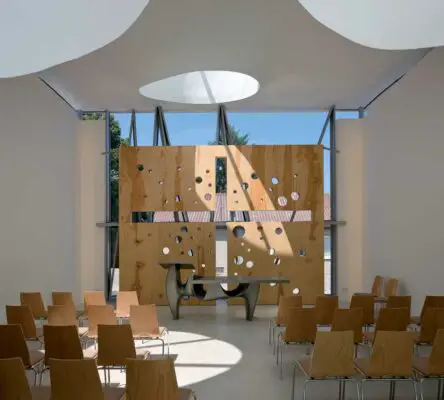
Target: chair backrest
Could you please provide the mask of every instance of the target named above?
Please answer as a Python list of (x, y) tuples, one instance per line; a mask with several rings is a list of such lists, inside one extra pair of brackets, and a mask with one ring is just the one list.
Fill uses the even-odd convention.
[(134, 335), (159, 335), (160, 333), (160, 329), (158, 321), (156, 307), (153, 303), (149, 305), (132, 305), (130, 308), (130, 324)]
[(444, 308), (437, 308), (427, 307), (424, 312), (423, 321), (421, 325), (420, 333), (419, 338), (419, 342), (423, 343), (432, 344), (435, 338), (436, 333), (438, 329), (444, 328)]
[(97, 363), (101, 366), (122, 366), (126, 365), (126, 358), (136, 358), (136, 352), (131, 327), (130, 325), (126, 324), (122, 325), (98, 325), (98, 350)]
[(316, 312), (314, 308), (292, 308), (288, 317), (286, 326), (284, 334), (284, 341), (288, 343), (291, 342), (308, 342), (313, 343), (315, 339), (317, 329), (316, 318)]
[(298, 295), (293, 295), (289, 296), (279, 296), (278, 312), (276, 320), (276, 325), (285, 325), (287, 317), (288, 310), (295, 307), (302, 307), (302, 296)]
[(88, 307), (88, 336), (97, 336), (97, 328), (99, 324), (108, 325), (117, 325), (117, 319), (114, 313), (113, 309), (111, 305), (93, 305)]
[(45, 361), (46, 365), (50, 365), (52, 359), (83, 359), (83, 353), (82, 348), (78, 334), (76, 325), (68, 326), (60, 326), (44, 325)]
[(411, 312), (411, 296), (388, 296), (387, 305), (386, 303), (386, 308), (407, 308), (410, 316)]
[(333, 316), (332, 331), (354, 331), (354, 339), (355, 343), (359, 343), (362, 341), (363, 313), (362, 309), (357, 308), (355, 309), (336, 309)]
[(21, 358), (10, 358), (8, 359), (0, 359), (0, 399), (23, 400), (32, 400), (32, 394), (28, 382), (24, 366)]
[(354, 364), (354, 335), (352, 331), (343, 331), (341, 332), (317, 332), (310, 366), (309, 375), (314, 378), (337, 377), (347, 377), (355, 375)]
[(410, 321), (410, 317), (408, 308), (381, 308), (376, 322), (375, 330), (376, 332), (383, 331), (406, 331)]
[(373, 282), (371, 290), (371, 294), (377, 297), (379, 297), (382, 295), (382, 291), (384, 280), (384, 279), (382, 276), (376, 275)]
[(41, 293), (37, 292), (21, 292), (20, 297), (21, 305), (26, 305), (30, 307), (33, 317), (37, 319), (42, 318), (46, 318), (47, 314)]
[(66, 306), (72, 309), (76, 315), (76, 307), (74, 301), (73, 296), (71, 292), (52, 292), (52, 304), (56, 306)]
[(84, 294), (84, 310), (85, 314), (87, 314), (89, 305), (90, 306), (102, 306), (106, 305), (106, 303), (105, 296), (103, 291), (85, 291)]
[(400, 376), (409, 377), (413, 375), (412, 369), (413, 357), (413, 344), (414, 332), (379, 331), (375, 338), (371, 356), (368, 374), (372, 377), (391, 376), (396, 377)]
[(138, 295), (136, 291), (118, 291), (116, 299), (116, 312), (117, 316), (129, 317), (130, 311), (130, 306), (139, 305)]
[(397, 295), (399, 280), (394, 278), (389, 278), (384, 288), (384, 296), (386, 297), (391, 296), (395, 296)]
[(6, 315), (8, 324), (20, 324), (23, 330), (24, 337), (28, 339), (37, 337), (37, 330), (35, 322), (30, 307), (26, 305), (19, 305), (21, 306), (13, 305), (6, 305)]
[(374, 295), (353, 295), (351, 299), (350, 305), (350, 309), (359, 308), (363, 309), (363, 325), (370, 325), (374, 323)]
[(316, 320), (317, 324), (322, 325), (332, 325), (334, 311), (338, 308), (338, 296), (328, 296), (324, 295), (322, 296), (317, 296), (315, 305), (316, 315)]
[(426, 296), (421, 310), (420, 318), (420, 322), (422, 325), (424, 316), (425, 311), (429, 308), (444, 308), (444, 296), (428, 296), (430, 295)]
[(20, 324), (10, 324), (6, 325), (0, 325), (0, 359), (4, 359), (15, 358), (19, 357), (22, 361), (25, 366), (30, 366), (30, 354), (22, 328)]
[(431, 353), (429, 359), (429, 374), (435, 376), (440, 376), (444, 375), (444, 329), (438, 329), (435, 336)]
[(50, 371), (51, 389), (51, 400), (104, 400), (105, 398), (95, 360), (91, 359), (77, 360), (64, 360), (52, 359)]
[(148, 360), (127, 359), (126, 384), (126, 395), (128, 399), (135, 400), (179, 400), (179, 393), (173, 360), (169, 359)]
[(61, 326), (76, 325), (77, 321), (75, 309), (67, 305), (48, 305), (48, 322), (47, 320), (48, 325), (59, 325)]

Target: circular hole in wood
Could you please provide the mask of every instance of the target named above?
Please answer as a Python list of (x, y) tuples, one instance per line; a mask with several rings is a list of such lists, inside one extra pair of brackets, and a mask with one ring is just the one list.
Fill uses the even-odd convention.
[(246, 267), (248, 268), (252, 268), (254, 266), (254, 262), (250, 260), (246, 262)]
[(193, 240), (194, 238), (194, 236), (192, 234), (190, 237), (190, 240)]
[(243, 182), (241, 185), (241, 186), (243, 190), (246, 190), (250, 187), (249, 186), (247, 182)]
[(168, 247), (164, 247), (162, 251), (163, 254), (165, 255), (169, 254), (170, 250)]
[(201, 267), (204, 268), (207, 266), (205, 264), (201, 264)]
[(263, 226), (259, 225), (257, 228), (258, 231), (262, 231), (263, 230)]
[(237, 200), (235, 200), (235, 204), (239, 204), (239, 201)]
[(176, 195), (175, 198), (176, 203), (180, 203), (181, 201), (182, 200), (180, 195)]
[(238, 273), (236, 272), (235, 271), (234, 276), (238, 276)]
[(279, 257), (276, 257), (274, 260), (274, 264), (276, 265), (280, 265), (281, 261)]
[(258, 177), (256, 173), (254, 171), (251, 175), (251, 178), (254, 180), (258, 179)]
[(274, 191), (273, 190), (270, 186), (270, 188), (268, 188), (268, 190), (270, 193)]
[(235, 265), (242, 265), (244, 260), (242, 256), (235, 256), (233, 261)]
[(212, 184), (210, 183), (209, 182), (208, 187), (212, 187)]
[(306, 255), (306, 250), (305, 248), (301, 248), (298, 253), (299, 256), (301, 257), (305, 257)]
[(147, 173), (148, 172), (150, 175), (152, 173), (152, 169), (148, 169)]
[(199, 232), (201, 229), (201, 227), (198, 226), (197, 229)]
[(300, 292), (299, 288), (294, 288), (292, 292), (294, 295), (298, 295)]
[(180, 236), (176, 236), (175, 238), (175, 242), (178, 244), (180, 244), (182, 241), (182, 237)]
[(186, 226), (182, 226), (180, 229), (181, 232), (186, 233), (188, 232), (188, 228)]
[(247, 252), (251, 252), (252, 251), (250, 247), (249, 249), (248, 247)]
[(184, 251), (181, 251), (180, 254), (183, 255), (184, 255)]
[(272, 282), (268, 284), (272, 287), (275, 287), (276, 285), (276, 283), (274, 282)]
[(195, 178), (195, 182), (198, 184), (202, 183), (203, 180), (202, 177), (199, 176)]
[(272, 178), (271, 180), (273, 185), (275, 185), (279, 184), (279, 179), (276, 177), (272, 177)]
[(242, 226), (238, 225), (233, 228), (233, 235), (237, 238), (239, 238), (244, 237), (245, 233), (245, 228)]
[(168, 204), (168, 200), (164, 200), (164, 203), (165, 205)]
[(293, 177), (296, 178), (298, 177), (298, 174), (296, 173), (294, 173)]
[(206, 174), (209, 174), (210, 172), (211, 171), (207, 169), (206, 172)]
[(260, 235), (259, 240), (264, 240), (263, 236), (261, 236)]
[(243, 242), (241, 242), (241, 246), (244, 246), (246, 244)]
[(188, 187), (188, 191), (192, 191), (192, 188), (190, 187)]
[(278, 199), (278, 205), (282, 207), (286, 206), (288, 202), (286, 197), (284, 196), (279, 196)]
[(137, 164), (137, 170), (139, 171), (143, 171), (144, 169), (144, 165), (142, 164)]
[(282, 228), (279, 227), (275, 229), (276, 236), (277, 235), (283, 234), (281, 233), (283, 232)]
[(159, 185), (163, 185), (164, 181), (163, 180), (159, 180), (158, 183)]
[(194, 254), (192, 249), (189, 249), (187, 253), (188, 255), (188, 256), (192, 257)]
[(233, 190), (233, 193), (236, 194), (237, 194), (237, 190)]
[(210, 193), (206, 193), (204, 196), (204, 198), (206, 201), (210, 201), (212, 199), (212, 195)]
[(178, 165), (177, 170), (179, 173), (182, 169), (182, 167), (180, 166), (179, 167)]
[(269, 251), (269, 255), (273, 256), (274, 254), (275, 256), (275, 249), (274, 248), (270, 248)]
[(299, 200), (299, 196), (300, 197), (298, 192), (292, 192), (291, 195), (292, 200), (295, 201)]

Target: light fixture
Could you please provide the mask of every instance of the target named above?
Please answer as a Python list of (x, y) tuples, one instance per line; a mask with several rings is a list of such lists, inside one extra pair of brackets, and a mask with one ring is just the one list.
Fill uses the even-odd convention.
[(259, 89), (259, 84), (256, 79), (248, 75), (242, 73), (230, 71), (221, 71), (195, 71), (169, 77), (151, 83), (144, 86), (139, 89), (140, 94), (146, 97), (157, 100), (187, 104), (218, 104), (231, 102), (247, 98), (257, 93)]
[(133, 24), (148, 4), (149, 0), (133, 0), (129, 1), (115, 0), (2, 0), (1, 5), (0, 20), (0, 78), (13, 77), (32, 73), (81, 57), (102, 47), (118, 38)]
[(334, 0), (299, 0), (302, 5), (314, 18), (327, 27), (346, 38), (361, 45), (377, 49), (394, 50), (401, 50), (434, 47), (444, 45), (444, 26), (442, 22), (444, 18), (444, 5), (442, 0)]

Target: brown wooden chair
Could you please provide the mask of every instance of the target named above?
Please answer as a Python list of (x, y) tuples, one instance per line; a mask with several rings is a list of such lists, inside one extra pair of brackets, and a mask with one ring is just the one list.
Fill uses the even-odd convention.
[(399, 280), (394, 278), (389, 278), (384, 286), (384, 291), (383, 295), (375, 298), (375, 302), (378, 303), (386, 303), (389, 296), (396, 296), (398, 291), (399, 281)]
[(354, 341), (356, 345), (361, 344), (363, 337), (362, 327), (363, 329), (363, 310), (358, 308), (354, 309), (339, 309), (339, 308), (334, 311), (332, 326), (332, 331), (352, 331), (354, 334)]
[(116, 315), (118, 318), (122, 318), (126, 319), (130, 317), (130, 306), (138, 306), (139, 304), (138, 296), (136, 291), (118, 291), (116, 298)]
[(83, 316), (84, 312), (80, 310), (77, 310), (77, 309), (74, 302), (73, 296), (71, 292), (61, 292), (53, 291), (52, 294), (52, 304), (56, 306), (66, 306), (70, 308), (75, 311), (76, 317), (76, 318), (80, 319)]
[(376, 323), (374, 332), (364, 332), (364, 337), (367, 343), (373, 343), (378, 332), (383, 331), (406, 331), (409, 324), (410, 317), (409, 312), (407, 308), (382, 308), (379, 313)]
[(421, 310), (420, 316), (415, 316), (411, 318), (411, 323), (413, 324), (420, 325), (422, 324), (425, 311), (429, 308), (444, 308), (444, 296), (428, 296), (430, 295), (426, 296)]
[(128, 399), (135, 400), (155, 400), (159, 399), (166, 400), (183, 400), (196, 399), (195, 393), (190, 389), (178, 387), (173, 360), (169, 359), (153, 360), (149, 360), (127, 359), (126, 384), (126, 394)]
[(324, 326), (328, 326), (332, 324), (334, 311), (338, 308), (338, 296), (322, 295), (324, 296), (317, 296), (315, 305), (316, 315), (316, 321), (318, 325)]
[(364, 328), (368, 328), (370, 326), (374, 324), (374, 295), (353, 295), (351, 299), (350, 305), (350, 309), (359, 308), (363, 310), (363, 324)]
[(370, 293), (356, 293), (353, 295), (373, 295), (374, 297), (378, 297), (382, 296), (383, 285), (384, 283), (384, 279), (382, 276), (376, 275), (374, 279)]
[(411, 296), (388, 296), (387, 301), (386, 308), (407, 308), (408, 310), (409, 315), (409, 319), (410, 321), (411, 307)]
[(415, 352), (418, 356), (420, 346), (428, 346), (432, 345), (435, 339), (435, 335), (439, 329), (444, 329), (444, 308), (426, 308), (424, 314), (422, 322), (420, 326), (420, 331), (415, 333)]
[(96, 340), (98, 333), (98, 324), (107, 325), (117, 325), (118, 321), (114, 313), (113, 307), (110, 305), (92, 305), (88, 307), (88, 331), (86, 335), (89, 339)]
[(76, 359), (81, 360), (86, 358), (95, 359), (98, 353), (92, 348), (83, 349), (77, 332), (77, 325), (67, 326), (58, 326), (44, 325), (44, 333), (45, 353), (44, 358), (45, 366), (40, 376), (40, 382), (45, 370), (51, 367), (52, 359), (67, 359), (74, 360)]
[(51, 400), (51, 392), (50, 387), (34, 387), (30, 388), (28, 382), (24, 365), (21, 358), (17, 357), (16, 358), (0, 359), (0, 399), (5, 400)]
[(162, 356), (164, 353), (165, 341), (167, 345), (167, 353), (169, 356), (169, 341), (167, 328), (159, 326), (157, 315), (156, 306), (153, 304), (149, 305), (130, 305), (130, 323), (132, 330), (133, 336), (135, 340), (159, 340), (162, 344)]
[(277, 342), (276, 360), (278, 365), (280, 360), (280, 376), (282, 379), (283, 349), (285, 345), (308, 345), (307, 355), (309, 352), (309, 348), (313, 345), (315, 338), (317, 329), (316, 318), (316, 312), (314, 308), (293, 308), (288, 315), (285, 331), (279, 334)]
[(370, 381), (377, 381), (379, 380), (390, 381), (390, 394), (389, 398), (394, 399), (395, 395), (395, 386), (394, 382), (407, 380), (413, 383), (416, 400), (418, 397), (416, 384), (413, 372), (413, 342), (414, 332), (396, 332), (380, 331), (376, 337), (370, 359), (364, 359), (360, 358), (355, 360), (355, 367), (362, 376), (361, 385), (361, 399), (364, 399), (364, 384)]
[(415, 357), (413, 363), (413, 367), (418, 377), (419, 387), (421, 395), (421, 400), (423, 397), (423, 382), (427, 379), (435, 379), (439, 381), (437, 398), (440, 399), (444, 398), (442, 391), (442, 383), (444, 379), (444, 329), (439, 329), (436, 334), (433, 342), (433, 346), (429, 357)]
[(20, 299), (21, 305), (26, 305), (30, 307), (32, 314), (34, 319), (39, 320), (43, 320), (47, 319), (47, 314), (41, 293), (37, 292), (20, 292)]
[(44, 355), (43, 351), (39, 350), (29, 350), (21, 325), (17, 324), (9, 324), (7, 325), (0, 325), (0, 359), (20, 358), (22, 361), (25, 368), (34, 372), (34, 387), (37, 383), (37, 377), (41, 372)]
[(116, 387), (102, 387), (100, 379), (95, 361), (90, 359), (76, 360), (63, 360), (53, 359), (51, 362), (50, 376), (51, 382), (51, 400), (117, 400), (124, 399), (125, 389)]
[(277, 328), (285, 326), (286, 317), (288, 309), (295, 307), (302, 308), (302, 296), (296, 295), (291, 296), (281, 296), (279, 297), (277, 317), (269, 321), (269, 344), (273, 344), (273, 348), (275, 343), (275, 332)]
[(133, 338), (132, 330), (130, 325), (125, 324), (123, 325), (98, 325), (98, 349), (97, 364), (104, 369), (105, 382), (107, 382), (106, 373), (108, 371), (108, 383), (110, 383), (110, 369), (115, 368), (119, 368), (120, 369), (126, 366), (126, 359), (131, 358), (145, 359), (149, 356), (149, 351), (142, 349), (136, 349)]
[(355, 373), (354, 364), (354, 335), (352, 331), (345, 331), (341, 332), (317, 332), (313, 352), (311, 358), (297, 361), (294, 366), (292, 389), (292, 399), (294, 399), (295, 390), (296, 368), (298, 365), (308, 379), (304, 380), (303, 391), (303, 398), (306, 399), (307, 384), (311, 382), (316, 382), (328, 380), (335, 380), (339, 381), (340, 399), (345, 399), (345, 382), (350, 381), (355, 382), (359, 400), (359, 384), (354, 378)]
[(42, 345), (43, 341), (43, 327), (36, 327), (35, 321), (31, 311), (30, 307), (26, 305), (6, 305), (6, 315), (8, 324), (17, 324), (21, 325), (26, 340), (35, 341), (39, 341)]
[(105, 295), (103, 291), (85, 291), (84, 294), (84, 315), (87, 316), (88, 308), (90, 306), (105, 306), (106, 302)]
[[(56, 326), (77, 326), (77, 322), (76, 311), (69, 306), (64, 305), (60, 306), (48, 305), (48, 320), (46, 324)], [(88, 327), (77, 327), (78, 335), (81, 337), (85, 336), (88, 331)]]

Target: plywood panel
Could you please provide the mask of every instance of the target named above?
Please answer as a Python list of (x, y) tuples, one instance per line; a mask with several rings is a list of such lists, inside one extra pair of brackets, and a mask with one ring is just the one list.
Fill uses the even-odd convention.
[(223, 150), (223, 146), (169, 146), (167, 147), (121, 147), (120, 154), (120, 188), (121, 202), (126, 212), (131, 211), (203, 211), (215, 209), (215, 153), (219, 150)]
[(292, 145), (258, 146), (226, 146), (228, 184), (227, 191), (227, 205), (229, 210), (237, 211), (258, 210), (314, 210), (319, 206), (323, 206), (322, 198), (323, 190), (323, 147), (316, 145)]
[[(188, 262), (194, 265), (196, 273), (202, 276), (215, 276), (215, 225), (211, 223), (120, 223), (120, 290), (137, 290), (142, 304), (150, 304), (167, 305), (165, 289), (166, 270), (159, 265), (159, 263), (177, 262)], [(181, 280), (185, 281), (191, 271), (183, 271)], [(192, 300), (191, 304), (200, 303)]]
[[(287, 222), (283, 223), (269, 222), (260, 223), (252, 222), (233, 222), (227, 223), (228, 231), (228, 275), (268, 277), (266, 276), (282, 276), (290, 279), (291, 283), (278, 286), (262, 285), (258, 304), (277, 304), (278, 294), (291, 295), (296, 287), (302, 296), (304, 304), (313, 304), (317, 295), (323, 294), (324, 288), (324, 277), (323, 224), (318, 224), (311, 222)], [(235, 232), (242, 232), (238, 233), (236, 238)]]

